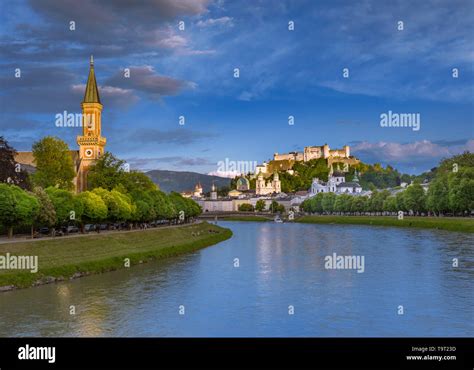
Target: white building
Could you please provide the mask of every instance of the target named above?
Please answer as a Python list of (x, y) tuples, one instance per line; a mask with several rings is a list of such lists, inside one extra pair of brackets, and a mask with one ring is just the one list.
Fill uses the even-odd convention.
[(197, 184), (196, 184), (194, 189), (193, 196), (197, 198), (201, 198), (203, 193), (203, 189), (200, 183), (200, 182)]
[(335, 172), (332, 174), (330, 174), (327, 182), (323, 182), (317, 178), (313, 179), (312, 185), (310, 191), (310, 196), (314, 196), (318, 193), (332, 192), (338, 194), (358, 194), (362, 193), (362, 188), (358, 182), (357, 173), (355, 175), (354, 180), (350, 182), (346, 182), (344, 173), (340, 172)]
[(260, 172), (258, 175), (256, 182), (256, 195), (264, 195), (276, 193), (276, 194), (281, 193), (281, 183), (279, 179), (279, 176), (277, 172), (274, 173), (273, 180), (268, 182), (264, 179), (263, 174)]

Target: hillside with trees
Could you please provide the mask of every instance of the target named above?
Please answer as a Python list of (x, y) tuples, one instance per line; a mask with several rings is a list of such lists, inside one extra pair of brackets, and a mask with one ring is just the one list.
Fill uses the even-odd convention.
[[(377, 163), (372, 165), (362, 163), (344, 168), (342, 164), (334, 164), (333, 170), (346, 171), (346, 181), (352, 181), (357, 170), (360, 185), (365, 190), (370, 190), (391, 188), (399, 186), (402, 182), (409, 183), (416, 177), (411, 175), (401, 173), (389, 165), (385, 167)], [(323, 181), (328, 181), (329, 169), (326, 159), (320, 158), (311, 160), (307, 162), (297, 162), (292, 165), (293, 174), (286, 171), (279, 172), (279, 176), (283, 193), (292, 193), (298, 191), (307, 191), (311, 186), (313, 179), (317, 178)], [(255, 189), (255, 178), (250, 173), (245, 176), (249, 181), (251, 188)], [(231, 181), (231, 187), (235, 188), (237, 177)], [(273, 180), (273, 173), (265, 180), (269, 181)]]

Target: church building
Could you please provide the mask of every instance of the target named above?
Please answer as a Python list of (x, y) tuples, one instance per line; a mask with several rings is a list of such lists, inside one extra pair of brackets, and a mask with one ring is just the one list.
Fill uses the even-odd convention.
[[(81, 104), (82, 110), (82, 135), (77, 136), (78, 150), (71, 150), (70, 152), (74, 165), (76, 176), (73, 181), (77, 193), (87, 190), (87, 173), (96, 160), (102, 156), (105, 150), (106, 138), (101, 135), (101, 114), (103, 107), (100, 100), (94, 69), (94, 63), (93, 58), (91, 55), (89, 73), (83, 100)], [(16, 163), (19, 163), (29, 171), (34, 172), (36, 166), (33, 154), (32, 152), (18, 152), (14, 158)]]
[(266, 195), (276, 193), (276, 194), (281, 193), (281, 181), (280, 183), (278, 172), (275, 172), (273, 176), (273, 180), (268, 182), (264, 178), (262, 173), (260, 172), (257, 177), (256, 184), (256, 195)]
[(313, 179), (310, 191), (310, 196), (313, 196), (319, 193), (325, 193), (330, 192), (338, 194), (353, 194), (358, 195), (362, 193), (362, 188), (358, 181), (357, 171), (356, 171), (352, 182), (345, 182), (345, 173), (338, 171), (332, 171), (332, 167), (326, 183), (316, 178)]

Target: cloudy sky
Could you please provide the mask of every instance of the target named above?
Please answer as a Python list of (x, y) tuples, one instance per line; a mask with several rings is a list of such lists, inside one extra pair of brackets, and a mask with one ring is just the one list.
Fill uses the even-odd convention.
[[(302, 150), (303, 146), (328, 144), (335, 149), (350, 144), (354, 155), (368, 162), (390, 164), (405, 172), (418, 173), (433, 167), (441, 158), (467, 150), (474, 151), (474, 6), (472, 1), (427, 1), (199, 0), (151, 0), (147, 1), (105, 0), (3, 0), (0, 4), (0, 105), (0, 132), (19, 150), (30, 150), (32, 143), (45, 135), (61, 136), (73, 149), (80, 128), (55, 127), (55, 115), (62, 112), (79, 113), (89, 66), (89, 55), (94, 54), (96, 75), (104, 108), (102, 126), (108, 141), (107, 149), (130, 163), (132, 168), (186, 170), (207, 173), (216, 171), (220, 160), (263, 162), (275, 153)], [(380, 114), (389, 112), (420, 114), (421, 129), (380, 127)], [(130, 69), (130, 78), (123, 77), (125, 68)], [(15, 78), (15, 69), (21, 69), (21, 78)], [(185, 116), (185, 125), (179, 125), (179, 116)], [(288, 116), (294, 116), (294, 125), (288, 125)], [(235, 67), (241, 72), (239, 78), (234, 77)], [(349, 73), (348, 79), (342, 75), (345, 67)], [(453, 77), (453, 68), (458, 70), (458, 78)], [(289, 22), (294, 22), (294, 30), (289, 30)]]

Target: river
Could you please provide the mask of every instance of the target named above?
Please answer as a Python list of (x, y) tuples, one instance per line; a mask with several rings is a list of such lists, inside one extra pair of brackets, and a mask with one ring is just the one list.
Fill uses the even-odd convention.
[[(447, 231), (346, 225), (287, 224), (248, 222), (217, 222), (222, 226), (231, 228), (235, 234), (231, 239), (193, 253), (137, 266), (127, 269), (33, 288), (0, 293), (0, 336), (202, 336), (206, 337), (267, 336), (289, 337), (300, 336), (331, 337), (400, 336), (474, 336), (474, 235)], [(325, 256), (364, 256), (363, 273), (353, 269), (325, 269)], [(453, 258), (458, 258), (459, 266), (453, 268)], [(76, 314), (70, 315), (71, 305)]]

